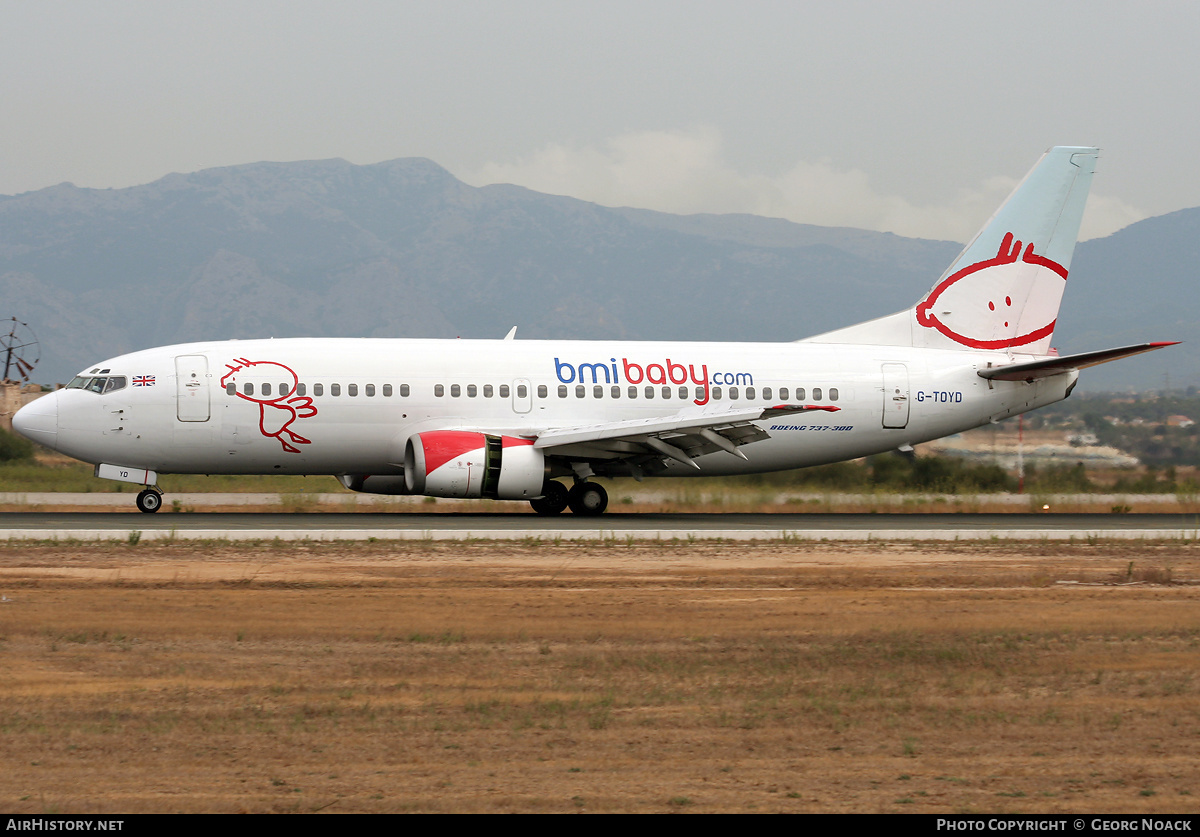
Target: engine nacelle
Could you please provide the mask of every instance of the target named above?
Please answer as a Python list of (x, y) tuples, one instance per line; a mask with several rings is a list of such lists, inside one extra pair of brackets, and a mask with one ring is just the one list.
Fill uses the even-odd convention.
[(472, 431), (431, 431), (415, 435), (407, 441), (405, 453), (405, 483), (409, 493), (451, 498), (481, 498), (516, 500), (528, 500), (541, 496), (545, 477), (545, 464), (542, 452), (534, 448), (532, 440), (508, 436), (499, 436)]

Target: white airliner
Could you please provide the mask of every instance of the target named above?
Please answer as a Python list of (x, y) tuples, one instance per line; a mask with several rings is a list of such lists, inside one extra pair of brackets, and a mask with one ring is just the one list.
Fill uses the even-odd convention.
[(192, 343), (130, 353), (91, 365), (66, 387), (24, 406), (13, 419), (14, 428), (29, 439), (95, 465), (97, 476), (145, 485), (136, 504), (145, 513), (162, 507), (157, 473), (331, 474), (355, 492), (529, 501), (538, 513), (602, 514), (607, 494), (591, 477), (749, 474), (823, 464), (911, 446), (1057, 402), (1070, 394), (1082, 368), (1172, 344), (1156, 342), (1061, 357), (1049, 346), (1098, 152), (1093, 148), (1055, 147), (1048, 152), (919, 303), (896, 314), (789, 344), (515, 340), (515, 327), (504, 340), (284, 339)]

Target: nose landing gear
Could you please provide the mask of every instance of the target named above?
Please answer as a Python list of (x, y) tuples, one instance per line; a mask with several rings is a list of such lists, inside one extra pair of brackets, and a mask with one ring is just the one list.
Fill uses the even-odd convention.
[(144, 513), (154, 513), (160, 510), (163, 501), (161, 492), (154, 488), (146, 488), (137, 495), (136, 501), (136, 505), (139, 510)]

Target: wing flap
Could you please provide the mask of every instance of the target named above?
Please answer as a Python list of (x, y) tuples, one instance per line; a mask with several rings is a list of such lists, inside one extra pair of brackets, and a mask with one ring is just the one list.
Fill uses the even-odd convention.
[(554, 429), (538, 434), (534, 447), (542, 449), (577, 443), (629, 439), (710, 428), (716, 430), (723, 427), (814, 411), (839, 411), (839, 407), (819, 405), (777, 405), (769, 408), (750, 408), (717, 412), (703, 412), (645, 419), (639, 419)]
[(695, 466), (692, 459), (722, 450), (745, 459), (737, 447), (769, 438), (769, 434), (753, 423), (808, 412), (836, 412), (841, 408), (829, 405), (782, 404), (764, 408), (758, 407), (718, 411), (708, 411), (547, 430), (536, 437), (534, 445), (548, 455), (582, 459), (623, 460), (670, 459)]

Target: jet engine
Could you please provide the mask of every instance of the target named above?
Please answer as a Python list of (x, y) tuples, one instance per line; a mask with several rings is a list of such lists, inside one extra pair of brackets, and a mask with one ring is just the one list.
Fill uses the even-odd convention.
[(485, 498), (510, 500), (531, 499), (541, 497), (545, 476), (545, 464), (542, 452), (534, 448), (532, 440), (509, 436), (500, 436), (471, 431), (431, 431), (412, 436), (407, 442), (405, 453), (405, 483), (409, 493), (451, 498)]

